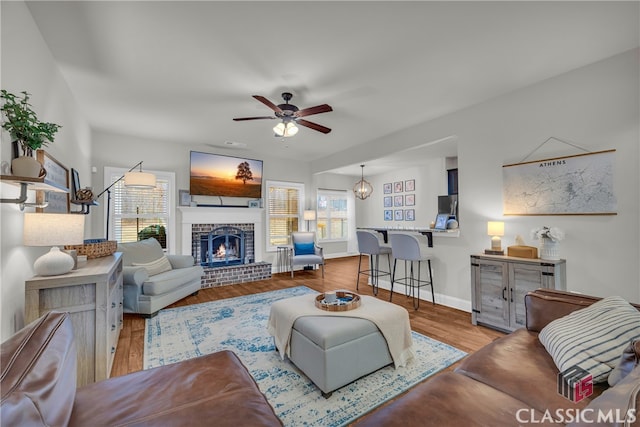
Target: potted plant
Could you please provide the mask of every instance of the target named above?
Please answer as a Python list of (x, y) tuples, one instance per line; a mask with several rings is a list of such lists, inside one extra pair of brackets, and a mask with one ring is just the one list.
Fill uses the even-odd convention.
[(43, 177), (47, 172), (33, 156), (33, 151), (41, 148), (54, 140), (54, 136), (61, 126), (53, 123), (48, 123), (39, 121), (36, 114), (31, 108), (29, 101), (30, 93), (23, 91), (21, 96), (15, 95), (5, 90), (0, 90), (0, 96), (3, 102), (0, 108), (6, 118), (2, 124), (2, 128), (9, 132), (13, 141), (17, 141), (23, 154), (12, 161), (12, 171), (14, 175), (29, 177)]

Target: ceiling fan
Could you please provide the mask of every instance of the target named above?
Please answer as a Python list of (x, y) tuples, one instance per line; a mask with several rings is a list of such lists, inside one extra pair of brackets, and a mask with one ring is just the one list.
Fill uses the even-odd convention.
[(293, 136), (297, 131), (296, 124), (327, 134), (332, 130), (329, 128), (301, 118), (311, 115), (333, 111), (331, 106), (324, 104), (304, 109), (300, 109), (296, 106), (289, 103), (293, 96), (290, 92), (285, 92), (281, 95), (286, 103), (276, 105), (263, 96), (257, 95), (252, 96), (275, 112), (275, 116), (264, 116), (254, 117), (234, 118), (233, 121), (240, 121), (266, 119), (282, 119), (282, 122), (277, 125), (274, 129), (276, 136)]

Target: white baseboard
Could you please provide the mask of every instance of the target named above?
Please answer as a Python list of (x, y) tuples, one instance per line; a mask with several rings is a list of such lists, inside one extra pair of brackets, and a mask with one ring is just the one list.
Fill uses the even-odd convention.
[[(471, 305), (470, 301), (442, 294), (435, 292), (435, 303), (470, 313), (471, 311)], [(424, 301), (431, 302), (431, 293), (429, 287), (420, 291), (420, 300)], [(390, 282), (385, 280), (379, 279), (379, 288), (390, 290)], [(394, 289), (394, 294), (400, 290), (404, 293), (404, 285), (397, 285)], [(371, 286), (370, 283), (362, 281), (362, 284), (366, 284), (367, 286)]]

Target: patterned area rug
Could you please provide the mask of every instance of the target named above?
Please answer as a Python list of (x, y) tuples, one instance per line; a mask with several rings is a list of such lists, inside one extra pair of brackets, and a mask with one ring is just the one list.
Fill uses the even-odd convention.
[(395, 370), (392, 366), (388, 366), (335, 391), (328, 400), (322, 397), (318, 388), (287, 359), (281, 360), (275, 349), (273, 338), (266, 332), (271, 303), (281, 299), (316, 292), (304, 286), (159, 311), (158, 316), (146, 320), (144, 356), (144, 369), (172, 363), (225, 349), (235, 351), (250, 372), (285, 426), (341, 426), (349, 423), (419, 382), (461, 359), (467, 354), (455, 348), (412, 331), (417, 358), (406, 367)]

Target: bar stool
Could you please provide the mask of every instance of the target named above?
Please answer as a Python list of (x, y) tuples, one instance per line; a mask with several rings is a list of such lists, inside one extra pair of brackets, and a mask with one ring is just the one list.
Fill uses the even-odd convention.
[[(391, 247), (381, 243), (378, 232), (367, 230), (357, 230), (357, 234), (358, 246), (360, 254), (359, 259), (356, 289), (359, 290), (359, 280), (361, 273), (370, 276), (374, 295), (378, 294), (378, 278), (381, 276), (391, 275), (391, 264), (390, 260), (391, 252)], [(379, 269), (379, 255), (387, 255), (389, 268), (388, 272)], [(361, 270), (362, 255), (368, 255), (370, 258), (369, 265), (369, 269)]]
[[(405, 285), (405, 294), (413, 296), (413, 305), (416, 310), (419, 308), (420, 294), (420, 288), (426, 286), (431, 286), (432, 301), (435, 305), (435, 299), (434, 292), (430, 251), (427, 238), (421, 234), (417, 233), (407, 233), (395, 232), (389, 234), (394, 262), (392, 276), (390, 302), (393, 295), (393, 287), (395, 282)], [(399, 279), (395, 279), (396, 268), (398, 260), (403, 260), (405, 265), (405, 273), (409, 275)], [(426, 262), (428, 268), (429, 280), (421, 280), (420, 275), (421, 262)], [(417, 279), (414, 274), (414, 265), (417, 261), (418, 266)], [(408, 271), (407, 268), (407, 263), (411, 264)]]

